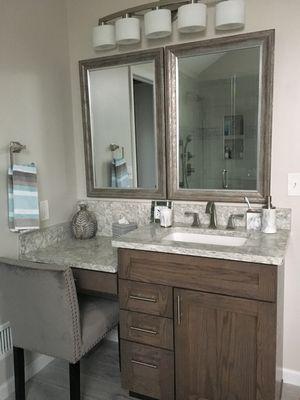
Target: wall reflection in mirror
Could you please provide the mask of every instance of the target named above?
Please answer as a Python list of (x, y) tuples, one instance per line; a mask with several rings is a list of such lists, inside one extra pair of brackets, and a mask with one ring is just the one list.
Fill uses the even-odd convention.
[(244, 48), (185, 57), (178, 57), (178, 85), (177, 96), (179, 116), (178, 122), (179, 180), (179, 187), (186, 189), (202, 189), (257, 190), (258, 182), (259, 143), (260, 91), (261, 46)]
[(89, 78), (90, 123), (92, 143), (93, 168), (94, 184), (95, 188), (157, 188), (157, 176), (155, 110), (155, 68), (154, 61), (89, 70)]

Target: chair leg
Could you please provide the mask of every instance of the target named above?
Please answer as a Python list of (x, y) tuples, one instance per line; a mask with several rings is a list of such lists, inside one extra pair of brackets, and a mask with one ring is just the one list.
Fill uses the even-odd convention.
[(69, 364), (69, 371), (70, 389), (70, 400), (80, 400), (80, 361), (79, 361), (75, 364)]
[(25, 400), (25, 374), (24, 355), (24, 351), (22, 348), (14, 347), (13, 348), (14, 366), (15, 388), (15, 399), (18, 400)]

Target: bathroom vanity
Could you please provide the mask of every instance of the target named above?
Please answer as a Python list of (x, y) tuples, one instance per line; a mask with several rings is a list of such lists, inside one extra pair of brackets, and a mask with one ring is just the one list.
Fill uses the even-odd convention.
[(272, 236), (256, 232), (250, 233), (241, 228), (234, 231), (191, 228), (179, 225), (168, 229), (161, 228), (156, 224), (149, 224), (119, 238), (99, 237), (86, 241), (68, 239), (42, 249), (29, 252), (20, 257), (34, 261), (71, 265), (78, 290), (95, 294), (118, 295), (120, 304), (120, 321), (119, 326), (121, 373), (122, 386), (136, 397), (164, 400), (206, 399), (211, 400), (280, 400), (282, 381), (282, 344), (284, 259), (290, 230), (282, 229)]
[[(282, 382), (283, 269), (282, 262), (274, 256), (275, 264), (267, 254), (276, 241), (275, 237), (262, 239), (268, 242), (264, 257), (260, 252), (259, 246), (254, 248), (255, 239), (249, 237), (245, 245), (237, 248), (209, 245), (194, 246), (190, 244), (163, 242), (163, 230), (148, 235), (144, 229), (144, 243), (141, 238), (143, 234), (135, 232), (113, 242), (118, 248), (121, 355), (121, 365), (122, 385), (133, 395), (165, 400), (208, 399), (271, 400), (280, 399)], [(200, 252), (215, 252), (215, 257), (188, 254)], [(172, 244), (174, 252), (169, 251)]]

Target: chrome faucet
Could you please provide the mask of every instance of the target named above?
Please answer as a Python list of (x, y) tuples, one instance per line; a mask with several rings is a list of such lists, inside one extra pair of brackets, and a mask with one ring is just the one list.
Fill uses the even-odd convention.
[(238, 219), (242, 219), (244, 218), (244, 214), (231, 214), (229, 217), (227, 227), (226, 229), (229, 230), (234, 230), (236, 228), (235, 224), (235, 220)]
[(216, 229), (217, 227), (217, 221), (216, 210), (215, 203), (211, 201), (209, 201), (206, 206), (206, 213), (209, 214), (210, 214), (210, 219), (209, 228), (212, 229)]
[(193, 222), (191, 226), (194, 227), (200, 227), (201, 225), (200, 221), (199, 214), (195, 212), (185, 212), (184, 215), (188, 217), (191, 216), (193, 216)]

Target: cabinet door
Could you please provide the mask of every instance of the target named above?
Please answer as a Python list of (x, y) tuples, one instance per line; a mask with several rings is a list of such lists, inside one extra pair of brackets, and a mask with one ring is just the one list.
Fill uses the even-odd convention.
[(276, 329), (276, 307), (274, 303), (261, 302), (181, 289), (175, 289), (174, 301), (177, 314), (175, 325), (176, 400), (275, 400)]

